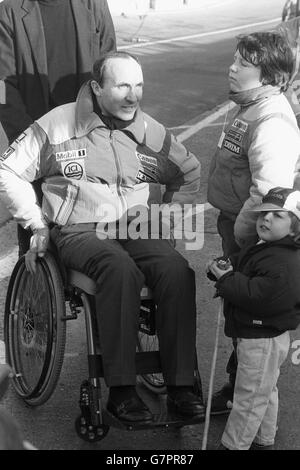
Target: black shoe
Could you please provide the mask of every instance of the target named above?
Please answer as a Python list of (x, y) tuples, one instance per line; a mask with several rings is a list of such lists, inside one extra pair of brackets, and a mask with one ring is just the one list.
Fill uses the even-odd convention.
[(185, 386), (183, 390), (181, 387), (172, 387), (172, 392), (168, 390), (167, 401), (167, 406), (169, 410), (185, 416), (190, 418), (195, 417), (200, 417), (205, 419), (205, 407), (203, 403), (202, 399), (193, 393), (192, 388), (189, 391)]
[(274, 445), (261, 445), (254, 442), (253, 442), (249, 450), (275, 450), (274, 447)]
[(118, 404), (114, 403), (109, 397), (107, 404), (107, 410), (112, 414), (119, 420), (125, 423), (131, 424), (143, 422), (148, 422), (153, 420), (153, 416), (149, 409), (146, 405), (141, 399), (138, 395), (129, 398)]
[(210, 414), (213, 415), (229, 414), (231, 410), (233, 405), (233, 401), (234, 389), (230, 384), (227, 384), (222, 387), (222, 389), (217, 392), (212, 396), (211, 409)]

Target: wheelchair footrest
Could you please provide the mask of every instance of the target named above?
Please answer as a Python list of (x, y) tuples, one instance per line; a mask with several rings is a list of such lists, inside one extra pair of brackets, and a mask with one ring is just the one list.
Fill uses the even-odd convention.
[(204, 418), (201, 416), (197, 417), (197, 416), (190, 418), (177, 415), (166, 411), (153, 415), (153, 421), (134, 423), (126, 423), (117, 419), (116, 417), (106, 410), (103, 410), (103, 422), (107, 425), (114, 427), (131, 431), (139, 430), (144, 429), (150, 429), (160, 427), (164, 427), (166, 428), (171, 427), (178, 428), (189, 425), (192, 425), (204, 422)]

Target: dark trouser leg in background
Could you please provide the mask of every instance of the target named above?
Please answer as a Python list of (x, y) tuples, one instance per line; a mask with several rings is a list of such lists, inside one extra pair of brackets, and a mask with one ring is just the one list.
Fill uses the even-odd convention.
[[(218, 414), (229, 413), (232, 405), (237, 368), (238, 361), (234, 342), (233, 343), (234, 347), (227, 364), (226, 371), (229, 375), (229, 381), (222, 388), (213, 395), (211, 407), (211, 414)], [(217, 225), (218, 231), (222, 239), (223, 256), (228, 257), (232, 254), (239, 252), (240, 248), (235, 241), (234, 234), (234, 225), (235, 221), (221, 212), (218, 218)]]
[(228, 257), (232, 254), (236, 253), (240, 251), (240, 247), (236, 242), (234, 236), (234, 227), (235, 221), (228, 217), (223, 213), (221, 212), (218, 217), (217, 222), (217, 226), (218, 232), (222, 239), (223, 256)]

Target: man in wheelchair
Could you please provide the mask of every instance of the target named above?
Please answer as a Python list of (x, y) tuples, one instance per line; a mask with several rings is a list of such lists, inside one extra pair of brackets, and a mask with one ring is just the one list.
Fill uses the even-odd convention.
[[(34, 273), (37, 256), (45, 255), (50, 237), (56, 245), (64, 265), (88, 275), (97, 284), (96, 301), (97, 321), (102, 351), (105, 380), (109, 388), (107, 409), (120, 420), (129, 423), (151, 421), (153, 416), (136, 391), (135, 357), (141, 289), (145, 282), (152, 290), (157, 309), (156, 324), (162, 368), (167, 390), (167, 404), (169, 408), (187, 417), (205, 416), (205, 409), (201, 398), (193, 390), (195, 358), (196, 329), (195, 276), (187, 261), (175, 250), (170, 233), (166, 235), (157, 220), (150, 217), (152, 185), (166, 185), (160, 207), (193, 203), (199, 189), (200, 165), (196, 157), (185, 149), (168, 130), (141, 110), (139, 105), (143, 92), (143, 72), (137, 58), (125, 52), (116, 52), (105, 55), (93, 65), (93, 79), (83, 85), (75, 102), (57, 107), (31, 125), (7, 150), (0, 159), (0, 188), (1, 196), (16, 221), (33, 231), (30, 248), (26, 256), (26, 268)], [(42, 177), (43, 202), (40, 208), (30, 183)]]

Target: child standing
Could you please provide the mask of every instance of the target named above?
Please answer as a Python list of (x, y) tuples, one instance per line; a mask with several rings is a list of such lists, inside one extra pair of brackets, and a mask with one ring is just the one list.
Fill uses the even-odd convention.
[(300, 322), (300, 191), (278, 187), (271, 190), (263, 197), (261, 206), (255, 206), (252, 210), (259, 213), (256, 225), (259, 242), (244, 249), (235, 257), (231, 257), (232, 266), (225, 270), (220, 269), (216, 261), (211, 261), (207, 269), (215, 276), (217, 292), (224, 299), (225, 335), (236, 340), (237, 348), (238, 366), (234, 394), (233, 405), (221, 440), (223, 449), (234, 450), (263, 449), (272, 449), (277, 429), (278, 395), (277, 383), (281, 366), (287, 357), (290, 343), (289, 330), (295, 330)]

